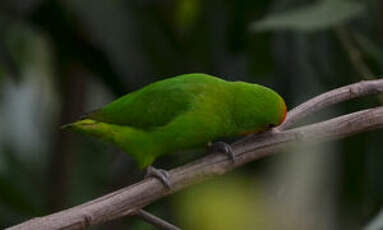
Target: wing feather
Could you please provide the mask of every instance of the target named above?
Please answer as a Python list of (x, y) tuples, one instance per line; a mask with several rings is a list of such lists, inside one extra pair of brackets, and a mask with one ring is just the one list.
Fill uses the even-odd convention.
[(216, 79), (208, 76), (193, 77), (184, 75), (184, 76), (157, 82), (132, 93), (128, 94), (107, 105), (103, 108), (88, 115), (89, 118), (100, 121), (120, 125), (125, 125), (146, 130), (166, 125), (174, 119), (191, 108), (195, 102), (197, 97), (211, 86), (209, 83), (213, 80), (217, 81)]

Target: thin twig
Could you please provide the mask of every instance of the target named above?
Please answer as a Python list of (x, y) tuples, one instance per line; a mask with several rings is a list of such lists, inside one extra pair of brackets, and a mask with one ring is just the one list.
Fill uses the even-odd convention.
[[(360, 78), (366, 80), (370, 80), (374, 79), (373, 74), (373, 72), (366, 62), (364, 61), (362, 52), (360, 48), (361, 46), (360, 42), (352, 31), (347, 30), (347, 27), (343, 26), (335, 27), (335, 31), (337, 36), (340, 41), (341, 44), (345, 50), (353, 66), (360, 76)], [(380, 103), (383, 104), (383, 96), (379, 96)]]
[(354, 64), (351, 66), (353, 66), (362, 78), (367, 80), (372, 79), (373, 73), (364, 61), (362, 57), (362, 55), (359, 49), (355, 45), (350, 33), (347, 30), (344, 26), (340, 26), (336, 28), (335, 27), (335, 32), (341, 43), (341, 44), (347, 53), (351, 63)]
[(140, 210), (136, 211), (136, 216), (141, 218), (146, 221), (161, 229), (170, 230), (181, 230), (181, 229), (161, 219), (146, 211), (142, 209), (138, 209)]
[(291, 111), (285, 123), (279, 128), (261, 134), (248, 137), (243, 141), (236, 142), (231, 146), (237, 158), (235, 163), (222, 154), (210, 154), (200, 159), (169, 171), (172, 186), (170, 190), (166, 188), (157, 180), (153, 178), (149, 178), (94, 200), (72, 208), (43, 217), (33, 219), (12, 227), (7, 230), (34, 229), (46, 230), (51, 229), (81, 229), (125, 216), (134, 216), (137, 210), (146, 206), (161, 198), (214, 176), (220, 175), (247, 163), (273, 154), (280, 150), (300, 141), (320, 142), (327, 140), (334, 140), (369, 130), (383, 128), (383, 107), (364, 110), (325, 121), (302, 127), (288, 130), (283, 130), (296, 123), (300, 119), (318, 110), (330, 105), (353, 98), (369, 94), (375, 94), (383, 91), (383, 80), (362, 82), (330, 91), (306, 102)]

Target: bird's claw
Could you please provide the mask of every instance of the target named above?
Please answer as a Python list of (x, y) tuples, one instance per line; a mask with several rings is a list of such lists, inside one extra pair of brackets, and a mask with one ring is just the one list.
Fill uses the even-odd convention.
[(160, 182), (164, 184), (168, 189), (171, 189), (170, 177), (168, 172), (166, 170), (160, 169), (155, 168), (151, 166), (148, 166), (146, 169), (146, 171), (145, 178), (150, 177), (154, 177), (160, 180)]
[(208, 143), (208, 148), (209, 152), (220, 152), (229, 156), (230, 159), (234, 162), (236, 161), (236, 157), (233, 151), (231, 146), (224, 142), (221, 141), (213, 143)]

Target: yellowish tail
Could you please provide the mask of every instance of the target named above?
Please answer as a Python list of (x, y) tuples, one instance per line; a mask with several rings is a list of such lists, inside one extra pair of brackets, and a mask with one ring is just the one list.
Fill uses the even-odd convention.
[(61, 126), (62, 129), (69, 130), (82, 133), (88, 135), (96, 137), (104, 141), (114, 143), (130, 155), (136, 160), (137, 160), (140, 168), (143, 168), (151, 164), (155, 159), (158, 154), (158, 150), (155, 145), (153, 138), (144, 131), (133, 128), (132, 127), (115, 125), (89, 119), (79, 120), (79, 121)]

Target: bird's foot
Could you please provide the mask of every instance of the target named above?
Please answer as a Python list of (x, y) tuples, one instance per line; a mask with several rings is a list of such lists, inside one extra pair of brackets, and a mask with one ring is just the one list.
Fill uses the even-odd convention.
[(150, 177), (154, 177), (158, 179), (169, 189), (171, 188), (170, 178), (169, 174), (166, 170), (160, 169), (155, 168), (151, 166), (148, 166), (146, 169), (146, 171), (145, 178)]
[(230, 145), (224, 142), (220, 141), (218, 142), (213, 143), (209, 142), (208, 145), (208, 151), (211, 152), (220, 152), (224, 154), (229, 156), (230, 159), (234, 162), (236, 161), (236, 157)]

